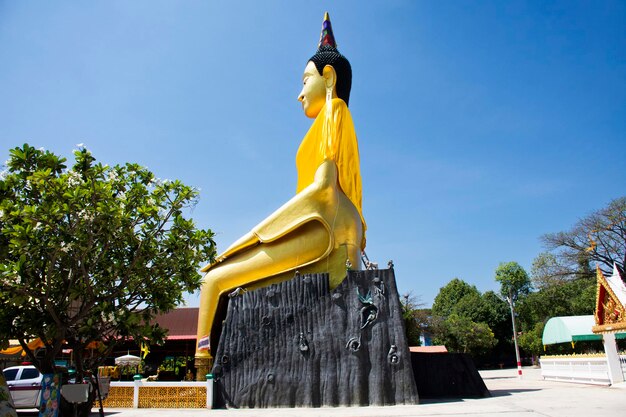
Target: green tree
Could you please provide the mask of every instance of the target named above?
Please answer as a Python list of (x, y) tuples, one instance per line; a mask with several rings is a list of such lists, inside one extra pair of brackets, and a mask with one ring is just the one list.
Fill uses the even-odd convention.
[(421, 346), (420, 337), (422, 329), (425, 325), (424, 318), (422, 313), (423, 309), (421, 308), (423, 305), (413, 293), (409, 292), (404, 294), (400, 300), (407, 339), (408, 346)]
[(530, 294), (518, 303), (517, 308), (522, 327), (521, 330), (525, 332), (533, 329), (537, 323), (544, 323), (552, 317), (578, 315), (586, 315), (593, 314), (595, 306), (596, 287), (596, 283), (595, 279), (587, 278), (550, 285)]
[[(150, 171), (135, 164), (108, 166), (97, 163), (91, 153), (83, 148), (74, 152), (75, 162), (70, 169), (65, 164), (66, 160), (48, 151), (38, 150), (26, 144), (10, 151), (10, 158), (0, 180), (0, 298), (3, 306), (0, 316), (0, 342), (5, 345), (9, 338), (18, 339), (32, 362), (44, 373), (53, 372), (55, 358), (65, 342), (73, 349), (79, 380), (85, 369), (93, 369), (103, 357), (109, 354), (115, 344), (129, 339), (159, 342), (165, 336), (165, 330), (150, 322), (156, 314), (170, 310), (183, 301), (183, 293), (198, 290), (201, 280), (197, 268), (200, 262), (208, 262), (215, 258), (215, 246), (211, 230), (197, 230), (192, 220), (185, 217), (183, 211), (194, 205), (198, 197), (196, 190), (177, 181), (158, 180)], [(39, 336), (45, 345), (43, 357), (37, 356), (26, 346), (26, 340)], [(94, 341), (105, 341), (107, 347), (97, 351), (93, 358), (83, 356), (86, 346)]]
[(552, 252), (542, 252), (533, 261), (531, 268), (531, 278), (534, 287), (539, 289), (566, 282), (571, 279), (571, 270), (565, 266), (560, 264), (559, 260)]
[(515, 303), (521, 297), (528, 295), (532, 287), (530, 279), (525, 270), (517, 262), (509, 262), (505, 263), (501, 263), (496, 270), (494, 279), (500, 283), (500, 293), (502, 297), (506, 299), (509, 304), (511, 315), (512, 328), (517, 365), (521, 376), (521, 361), (519, 351), (517, 328), (516, 322)]
[(493, 332), (498, 343), (498, 350), (503, 351), (510, 348), (512, 333), (509, 307), (507, 303), (493, 291), (487, 291), (482, 295), (481, 300), (484, 312), (483, 318), (479, 321), (486, 323)]
[(496, 340), (492, 331), (486, 323), (477, 323), (466, 317), (460, 316), (457, 313), (453, 313), (437, 325), (438, 329), (435, 338), (436, 343), (443, 344), (452, 352), (470, 353), (476, 355), (481, 354), (486, 352), (495, 346)]
[[(455, 278), (443, 287), (442, 287), (433, 302), (432, 311), (433, 315), (443, 317), (447, 317), (460, 308), (466, 310), (472, 305), (472, 302), (480, 298), (480, 293), (475, 286), (471, 285), (464, 281), (458, 278)], [(467, 297), (467, 300), (463, 302), (461, 301)], [(473, 317), (474, 313), (468, 313)], [(467, 315), (466, 312), (461, 315)], [(460, 307), (458, 303), (462, 303)]]
[(596, 301), (597, 283), (595, 279), (582, 279), (568, 285), (572, 290), (573, 296), (570, 297), (571, 303), (571, 315), (593, 315), (596, 307)]
[[(544, 353), (542, 341), (543, 328), (548, 320), (552, 317), (576, 315), (586, 315), (593, 314), (595, 306), (596, 288), (596, 279), (588, 276), (587, 278), (574, 278), (568, 281), (557, 280), (545, 281), (538, 291), (531, 293), (519, 301), (516, 307), (520, 324), (521, 333), (519, 339), (520, 348), (533, 356), (533, 360), (536, 361), (536, 357)], [(584, 277), (580, 273), (578, 277)]]
[(528, 353), (532, 355), (533, 359), (533, 363), (536, 363), (536, 357), (543, 353), (543, 345), (542, 340), (543, 330), (545, 326), (545, 322), (538, 322), (528, 331), (522, 332), (519, 337), (519, 345), (521, 349)]
[(519, 298), (529, 294), (532, 288), (532, 284), (528, 275), (524, 269), (516, 262), (506, 262), (499, 265), (495, 273), (495, 280), (500, 283), (500, 293), (502, 297), (513, 302), (517, 301)]
[(595, 300), (596, 284), (595, 280), (579, 280), (545, 288), (528, 296), (519, 306), (522, 307), (530, 306), (533, 314), (532, 321), (547, 321), (549, 318), (557, 316), (586, 315), (593, 314), (595, 306)]
[(482, 296), (475, 286), (472, 286), (472, 290), (459, 299), (456, 305), (452, 307), (451, 314), (455, 313), (461, 316), (466, 317), (476, 322), (482, 322), (487, 321), (489, 313), (487, 307), (483, 302)]
[[(457, 277), (441, 288), (433, 303), (431, 331), (436, 342), (445, 344), (453, 350), (464, 351), (459, 341), (460, 335), (457, 335), (452, 323), (460, 323), (468, 329), (475, 325), (482, 329), (485, 325), (494, 336), (495, 344), (485, 343), (481, 349), (472, 348), (471, 350), (474, 355), (490, 353), (481, 359), (486, 363), (494, 360), (493, 355), (500, 356), (499, 352), (509, 347), (511, 335), (509, 309), (506, 303), (492, 291), (481, 294), (476, 287), (458, 278)], [(495, 351), (490, 351), (494, 346), (499, 346)], [(451, 320), (452, 316), (457, 317)]]
[(564, 265), (562, 260), (554, 254), (550, 252), (542, 252), (533, 261), (531, 269), (531, 278), (534, 287), (540, 289), (560, 284), (579, 279), (590, 279), (595, 280), (596, 274), (590, 264), (590, 258), (588, 254), (583, 252), (578, 254), (575, 265)]
[(578, 257), (576, 269), (573, 274), (571, 270), (558, 265), (559, 260), (553, 253), (540, 253), (533, 262), (532, 280), (538, 291), (528, 294), (517, 306), (523, 332), (531, 331), (539, 323), (544, 323), (552, 317), (576, 315), (586, 315), (593, 314), (595, 306), (596, 288), (596, 280), (595, 273), (589, 264), (588, 256), (582, 254)]
[(611, 275), (614, 262), (622, 274), (625, 272), (626, 258), (626, 197), (620, 197), (610, 202), (607, 207), (600, 209), (581, 219), (568, 231), (546, 234), (541, 238), (549, 251), (553, 252), (559, 263), (569, 274), (576, 275), (581, 272), (580, 263), (581, 259), (586, 259), (597, 264), (605, 274)]

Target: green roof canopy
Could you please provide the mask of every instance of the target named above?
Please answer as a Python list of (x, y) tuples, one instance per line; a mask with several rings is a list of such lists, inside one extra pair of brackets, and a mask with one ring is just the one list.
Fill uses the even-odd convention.
[[(602, 341), (602, 335), (593, 333), (591, 329), (595, 324), (595, 320), (593, 315), (577, 316), (555, 317), (549, 319), (544, 328), (542, 339), (543, 345), (583, 341)], [(615, 335), (617, 339), (622, 339), (626, 338), (626, 333), (620, 332)]]

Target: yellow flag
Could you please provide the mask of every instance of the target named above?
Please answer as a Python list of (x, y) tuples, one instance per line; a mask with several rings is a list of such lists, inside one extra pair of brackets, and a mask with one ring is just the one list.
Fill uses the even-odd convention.
[(142, 359), (146, 359), (145, 358), (149, 353), (150, 351), (149, 346), (146, 342), (142, 342), (141, 345), (140, 349), (142, 356), (141, 354)]

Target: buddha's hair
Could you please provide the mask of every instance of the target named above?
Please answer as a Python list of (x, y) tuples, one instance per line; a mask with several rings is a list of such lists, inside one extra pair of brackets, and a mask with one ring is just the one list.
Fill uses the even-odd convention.
[(323, 68), (327, 65), (331, 65), (335, 70), (337, 75), (336, 88), (337, 96), (343, 100), (348, 106), (351, 88), (352, 76), (351, 66), (349, 62), (335, 47), (324, 45), (319, 48), (316, 54), (308, 60), (314, 63), (320, 75), (323, 75)]

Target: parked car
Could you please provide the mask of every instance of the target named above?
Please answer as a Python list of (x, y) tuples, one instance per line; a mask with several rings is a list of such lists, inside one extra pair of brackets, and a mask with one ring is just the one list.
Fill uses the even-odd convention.
[(33, 365), (26, 365), (24, 366), (15, 366), (4, 369), (3, 373), (9, 388), (16, 409), (25, 408), (38, 408), (40, 404), (42, 375)]

